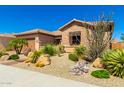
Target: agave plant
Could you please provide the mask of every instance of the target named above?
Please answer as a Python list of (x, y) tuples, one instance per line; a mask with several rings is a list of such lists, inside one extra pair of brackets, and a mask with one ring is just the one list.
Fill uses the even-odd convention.
[(105, 53), (104, 52), (101, 58), (103, 63), (104, 63), (106, 68), (112, 75), (117, 76), (123, 78), (124, 78), (124, 49), (116, 49), (107, 51)]

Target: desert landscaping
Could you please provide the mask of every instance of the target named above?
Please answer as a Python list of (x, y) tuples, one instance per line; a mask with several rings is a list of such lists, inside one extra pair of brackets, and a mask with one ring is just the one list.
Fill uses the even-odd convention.
[(68, 54), (66, 53), (64, 54), (62, 54), (64, 55), (60, 57), (56, 56), (51, 57), (51, 63), (52, 61), (51, 65), (46, 66), (41, 68), (38, 68), (32, 64), (29, 66), (27, 66), (24, 62), (20, 62), (12, 61), (6, 62), (0, 61), (0, 64), (3, 64), (9, 66), (13, 66), (19, 68), (30, 70), (37, 71), (41, 73), (43, 73), (56, 76), (59, 77), (60, 77), (73, 80), (87, 83), (99, 86), (104, 86), (106, 87), (109, 86), (107, 87), (111, 86), (115, 87), (116, 86), (124, 86), (124, 80), (120, 78), (112, 76), (111, 75), (109, 79), (102, 79), (96, 78), (90, 75), (91, 72), (95, 70), (98, 70), (98, 68), (96, 68), (92, 67), (92, 64), (89, 64), (88, 66), (90, 70), (89, 72), (84, 74), (84, 75), (79, 76), (73, 75), (69, 72), (73, 67), (76, 63), (72, 61), (68, 60), (68, 56), (67, 56)]
[[(0, 64), (13, 67), (34, 71), (58, 77), (76, 81), (83, 82), (94, 85), (99, 86), (109, 87), (112, 86), (124, 86), (124, 51), (123, 47), (112, 47), (116, 45), (112, 38), (113, 30), (113, 26), (114, 28), (113, 22), (107, 19), (102, 21), (103, 17), (102, 15), (101, 21), (90, 23), (80, 21), (75, 19), (58, 29), (62, 31), (57, 31), (57, 33), (60, 32), (59, 35), (42, 31), (38, 29), (39, 30), (35, 30), (15, 35), (15, 37), (10, 40), (8, 40), (8, 44), (6, 44), (6, 48), (4, 45), (4, 48), (0, 50)], [(73, 32), (72, 29), (81, 29), (82, 23), (83, 25), (83, 33), (79, 31), (77, 31)], [(124, 35), (121, 36), (122, 40), (123, 42), (124, 40)], [(74, 26), (69, 26), (72, 25)]]

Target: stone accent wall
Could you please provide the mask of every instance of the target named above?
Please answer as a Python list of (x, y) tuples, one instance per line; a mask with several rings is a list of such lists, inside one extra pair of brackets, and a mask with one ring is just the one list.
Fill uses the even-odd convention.
[(86, 45), (87, 43), (86, 32), (86, 28), (76, 25), (72, 25), (72, 26), (68, 28), (63, 31), (62, 32), (62, 40), (61, 44), (66, 46), (70, 46), (70, 44), (69, 39), (70, 41), (69, 34), (71, 32), (80, 31), (81, 33), (81, 44)]

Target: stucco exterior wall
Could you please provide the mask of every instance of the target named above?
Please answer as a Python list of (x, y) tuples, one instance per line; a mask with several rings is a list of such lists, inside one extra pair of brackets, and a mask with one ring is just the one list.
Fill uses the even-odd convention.
[(53, 43), (54, 41), (54, 36), (49, 35), (40, 33), (37, 33), (35, 34), (21, 35), (17, 36), (17, 38), (23, 38), (27, 40), (28, 42), (28, 47), (29, 47), (33, 50), (39, 50), (40, 46), (41, 46), (48, 43)]
[(7, 48), (9, 41), (13, 39), (14, 38), (8, 37), (0, 37), (0, 49)]
[(47, 35), (41, 34), (38, 35), (39, 39), (40, 43), (39, 41), (40, 45), (40, 46), (44, 46), (42, 45), (49, 43), (54, 43), (54, 36)]

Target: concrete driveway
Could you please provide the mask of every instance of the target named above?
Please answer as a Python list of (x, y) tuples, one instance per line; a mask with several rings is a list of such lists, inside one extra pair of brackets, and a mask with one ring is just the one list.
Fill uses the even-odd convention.
[(92, 85), (81, 82), (74, 81), (66, 79), (60, 78), (53, 76), (44, 74), (37, 72), (27, 70), (13, 67), (10, 66), (0, 65), (0, 87), (94, 87), (96, 86)]

